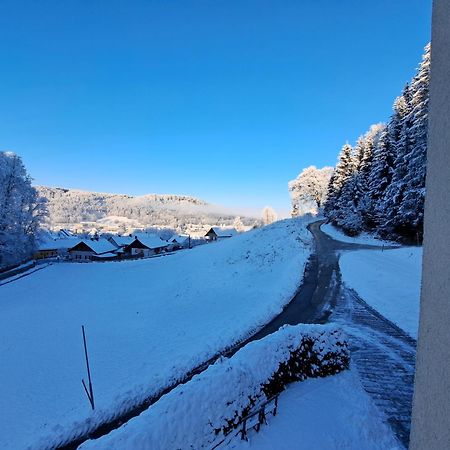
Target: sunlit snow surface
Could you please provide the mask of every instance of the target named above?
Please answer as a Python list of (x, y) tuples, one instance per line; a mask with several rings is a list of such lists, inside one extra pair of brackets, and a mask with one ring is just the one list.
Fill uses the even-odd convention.
[[(225, 241), (182, 251), (174, 255), (149, 260), (83, 264), (59, 263), (0, 288), (0, 399), (0, 447), (11, 450), (47, 446), (87, 429), (177, 380), (192, 368), (261, 326), (275, 316), (290, 299), (301, 281), (304, 267), (312, 249), (311, 235), (306, 229), (307, 222), (313, 220), (304, 218), (279, 222)], [(86, 376), (80, 326), (86, 325), (96, 405), (96, 411), (92, 414), (80, 380)]]
[(360, 235), (353, 237), (345, 235), (342, 231), (330, 224), (324, 224), (320, 227), (322, 231), (327, 234), (334, 239), (338, 241), (350, 243), (367, 245), (390, 246), (399, 246), (395, 243), (390, 241), (384, 241), (376, 238), (372, 235), (367, 233), (361, 233)]
[(369, 397), (362, 388), (357, 374), (352, 371), (346, 371), (328, 378), (311, 379), (290, 385), (285, 393), (280, 396), (278, 413), (276, 417), (268, 416), (268, 426), (263, 426), (259, 433), (249, 433), (249, 442), (242, 441), (238, 437), (226, 447), (230, 449), (285, 450), (303, 449), (326, 450), (390, 450), (403, 448), (397, 441)]
[(420, 290), (421, 283), (422, 247), (404, 247), (399, 249), (385, 250), (361, 250), (345, 253), (341, 256), (340, 265), (344, 283), (355, 290), (361, 298), (388, 319), (396, 324), (411, 336), (417, 339), (419, 316)]

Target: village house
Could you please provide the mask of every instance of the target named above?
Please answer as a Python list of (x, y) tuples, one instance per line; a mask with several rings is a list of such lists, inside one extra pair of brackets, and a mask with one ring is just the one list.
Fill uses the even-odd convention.
[(210, 241), (215, 241), (223, 239), (230, 238), (238, 234), (237, 230), (233, 228), (227, 228), (213, 227), (205, 234), (205, 238), (209, 240)]
[(68, 250), (69, 258), (70, 260), (80, 262), (85, 262), (93, 260), (100, 260), (111, 259), (117, 257), (117, 252), (116, 254), (117, 247), (104, 238), (96, 240), (83, 240), (73, 247)]
[(170, 246), (170, 250), (177, 250), (190, 247), (190, 236), (182, 235), (173, 235), (168, 241)]
[(164, 251), (168, 251), (169, 243), (163, 240), (156, 236), (150, 236), (148, 237), (136, 237), (131, 244), (124, 247), (124, 252), (132, 256), (141, 257), (146, 257), (154, 255), (159, 254)]
[(57, 257), (64, 258), (68, 256), (68, 250), (73, 247), (80, 242), (80, 239), (71, 237), (70, 238), (54, 239), (49, 239), (39, 244), (37, 250), (34, 255), (34, 258), (37, 259), (56, 258)]
[(111, 243), (117, 248), (124, 248), (132, 243), (135, 239), (135, 237), (131, 236), (121, 236), (116, 235), (108, 237), (108, 241)]

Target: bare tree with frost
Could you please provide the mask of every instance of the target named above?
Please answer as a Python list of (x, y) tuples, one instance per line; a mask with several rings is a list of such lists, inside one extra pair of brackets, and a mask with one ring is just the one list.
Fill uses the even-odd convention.
[(31, 256), (35, 248), (35, 239), (41, 218), (45, 213), (45, 204), (39, 197), (36, 191), (31, 185), (31, 179), (26, 170), (20, 157), (11, 152), (0, 152), (0, 268), (18, 263), (27, 259)]
[(264, 225), (267, 225), (277, 221), (278, 217), (277, 214), (273, 208), (269, 206), (267, 206), (263, 209), (262, 214), (262, 218)]
[(318, 212), (323, 206), (326, 201), (329, 183), (334, 170), (331, 166), (318, 169), (314, 166), (310, 166), (302, 171), (295, 180), (290, 181), (288, 185), (292, 204), (292, 216), (295, 217), (311, 211)]

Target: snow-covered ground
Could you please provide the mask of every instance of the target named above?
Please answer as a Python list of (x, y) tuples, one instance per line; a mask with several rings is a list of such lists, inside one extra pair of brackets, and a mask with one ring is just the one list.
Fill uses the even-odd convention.
[[(167, 257), (140, 261), (81, 264), (59, 263), (0, 288), (0, 398), (6, 407), (0, 408), (0, 448), (17, 449), (50, 446), (61, 438), (72, 436), (73, 431), (85, 430), (177, 380), (192, 368), (266, 323), (289, 301), (301, 280), (304, 267), (312, 249), (310, 233), (305, 228), (311, 218), (284, 221), (238, 236), (223, 242), (202, 246)], [(92, 413), (81, 384), (81, 378), (86, 377), (80, 327), (83, 323), (86, 327), (96, 405), (96, 411)]]
[(275, 417), (267, 415), (268, 426), (263, 426), (259, 433), (249, 432), (249, 442), (243, 441), (238, 436), (226, 447), (230, 449), (284, 450), (303, 449), (326, 450), (390, 450), (403, 448), (394, 437), (390, 427), (383, 422), (383, 418), (368, 395), (363, 389), (356, 372), (349, 370), (327, 378), (310, 379), (290, 385), (280, 397), (278, 413)]
[(259, 405), (268, 399), (261, 389), (279, 369), (281, 363), (285, 363), (290, 359), (292, 351), (299, 349), (304, 341), (312, 339), (315, 343), (311, 350), (318, 357), (318, 364), (315, 368), (318, 374), (331, 362), (335, 364), (340, 358), (332, 355), (340, 355), (344, 358), (346, 353), (341, 347), (345, 339), (343, 332), (334, 326), (301, 324), (296, 326), (286, 326), (262, 339), (249, 343), (231, 358), (223, 358), (187, 383), (179, 386), (166, 395), (139, 416), (134, 418), (118, 429), (99, 439), (86, 442), (79, 449), (117, 450), (124, 449), (148, 449), (155, 450), (212, 448), (224, 440), (231, 438), (232, 434), (226, 437), (220, 432), (216, 435), (215, 430), (221, 430), (231, 421), (238, 423), (251, 398)]
[(361, 250), (345, 253), (341, 256), (340, 264), (343, 280), (348, 286), (352, 288), (369, 304), (384, 316), (395, 323), (412, 337), (417, 338), (418, 328), (422, 257), (422, 247), (404, 247), (402, 248), (382, 251), (378, 250)]
[(338, 241), (350, 243), (367, 245), (390, 246), (398, 246), (398, 244), (394, 242), (389, 241), (385, 241), (375, 238), (372, 234), (362, 233), (355, 237), (351, 237), (346, 235), (340, 230), (331, 224), (324, 224), (320, 227), (322, 231), (330, 236), (334, 239)]

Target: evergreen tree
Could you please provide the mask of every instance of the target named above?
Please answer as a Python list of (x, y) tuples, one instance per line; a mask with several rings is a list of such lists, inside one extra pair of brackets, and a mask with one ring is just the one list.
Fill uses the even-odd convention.
[(341, 151), (336, 169), (330, 181), (328, 189), (328, 198), (325, 208), (325, 215), (335, 224), (341, 227), (349, 234), (357, 234), (363, 230), (374, 231), (383, 237), (393, 238), (420, 239), (422, 234), (425, 187), (430, 67), (430, 45), (428, 44), (418, 70), (411, 83), (406, 85), (402, 93), (394, 102), (393, 113), (386, 127), (380, 124), (372, 126), (366, 134), (358, 139), (353, 151), (347, 143)]
[(368, 230), (371, 226), (373, 211), (373, 205), (371, 199), (371, 189), (370, 182), (375, 152), (378, 147), (382, 135), (386, 127), (384, 124), (374, 124), (361, 140), (355, 177), (355, 188), (353, 194), (353, 206), (355, 211), (359, 216), (358, 227), (354, 226), (354, 232), (359, 232), (364, 229)]
[(365, 201), (366, 213), (366, 230), (371, 230), (378, 227), (383, 221), (384, 211), (379, 208), (379, 202), (390, 183), (392, 179), (393, 171), (394, 155), (392, 143), (390, 136), (390, 124), (382, 132), (379, 140), (374, 150), (372, 163), (368, 179), (368, 194)]
[(336, 223), (339, 216), (339, 204), (343, 188), (351, 177), (354, 171), (353, 150), (352, 146), (346, 143), (341, 150), (336, 168), (330, 180), (324, 211), (326, 215), (332, 222)]
[(428, 113), (429, 86), (430, 70), (430, 45), (427, 45), (423, 59), (417, 74), (414, 78), (411, 85), (412, 96), (411, 97), (411, 109), (409, 113), (409, 121), (410, 125), (409, 134), (410, 147), (406, 157), (407, 163), (407, 172), (404, 180), (405, 186), (405, 194), (402, 202), (399, 208), (399, 215), (397, 219), (397, 224), (405, 229), (406, 232), (412, 236), (417, 235), (421, 236), (423, 232), (423, 218), (425, 194), (426, 161), (427, 145)]

